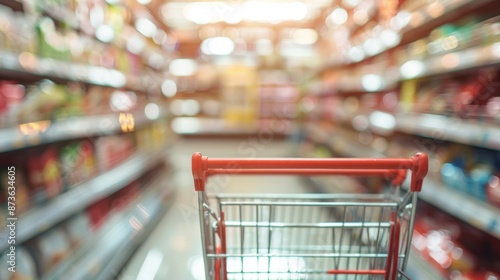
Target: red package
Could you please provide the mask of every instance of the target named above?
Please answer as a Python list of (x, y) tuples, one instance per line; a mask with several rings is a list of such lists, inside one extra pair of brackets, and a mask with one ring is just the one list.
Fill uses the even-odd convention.
[(63, 187), (60, 169), (58, 161), (58, 155), (57, 150), (53, 147), (46, 148), (38, 155), (33, 156), (28, 159), (27, 167), (28, 179), (32, 194), (36, 202), (42, 202), (55, 197), (62, 192)]
[(87, 210), (88, 217), (90, 221), (91, 225), (94, 230), (99, 228), (104, 222), (106, 218), (110, 211), (110, 201), (108, 197), (97, 202), (90, 206)]

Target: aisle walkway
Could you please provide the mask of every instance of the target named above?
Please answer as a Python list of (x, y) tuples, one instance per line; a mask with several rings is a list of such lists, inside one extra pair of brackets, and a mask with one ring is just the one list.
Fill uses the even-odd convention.
[[(172, 149), (172, 162), (178, 170), (175, 177), (176, 183), (179, 188), (175, 202), (162, 219), (147, 240), (139, 249), (118, 278), (122, 280), (148, 280), (159, 279), (200, 280), (204, 279), (203, 261), (201, 255), (201, 246), (196, 194), (194, 190), (191, 172), (191, 153), (198, 151), (207, 156), (212, 157), (279, 157), (290, 156), (293, 152), (293, 145), (278, 140), (268, 143), (245, 140), (216, 140), (195, 139), (186, 140), (182, 139)], [(234, 176), (224, 178), (219, 184), (221, 192), (264, 192), (272, 188), (278, 192), (299, 193), (306, 191), (305, 187), (295, 177), (282, 177)]]

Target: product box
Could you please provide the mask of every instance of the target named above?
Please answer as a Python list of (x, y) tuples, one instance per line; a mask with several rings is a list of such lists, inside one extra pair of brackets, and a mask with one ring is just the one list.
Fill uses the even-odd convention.
[(123, 135), (114, 135), (101, 137), (95, 142), (96, 158), (98, 166), (99, 171), (102, 172), (106, 171), (118, 165), (128, 158), (132, 154), (134, 150), (134, 136), (131, 134), (125, 134)]
[(105, 198), (91, 205), (87, 210), (88, 219), (90, 220), (90, 223), (92, 230), (97, 230), (103, 224), (111, 209), (111, 205), (110, 200), (109, 198)]
[(42, 203), (49, 199), (54, 198), (62, 192), (63, 188), (61, 173), (59, 162), (59, 156), (55, 147), (44, 147), (40, 152), (27, 158), (27, 174), (31, 192), (35, 203)]
[(113, 211), (119, 211), (130, 205), (135, 198), (139, 196), (141, 189), (139, 184), (137, 181), (127, 185), (127, 186), (111, 196), (111, 206)]
[(62, 175), (66, 188), (71, 188), (77, 184), (87, 180), (96, 174), (97, 168), (95, 160), (93, 144), (88, 140), (83, 140), (78, 142), (66, 145), (60, 150), (60, 163)]
[(0, 81), (0, 126), (5, 126), (18, 123), (15, 117), (15, 111), (24, 100), (25, 94), (25, 87), (14, 82), (8, 81)]
[[(15, 189), (15, 196), (16, 215), (20, 214), (30, 207), (30, 198), (29, 187), (26, 180), (25, 173), (22, 169), (18, 168), (12, 171), (13, 176), (9, 177), (9, 174), (6, 172), (0, 175), (0, 188), (2, 193), (0, 196), (0, 207), (3, 207), (0, 211), (7, 210), (8, 187), (12, 185), (8, 182), (12, 182)], [(2, 167), (0, 170), (7, 170), (7, 167)], [(2, 204), (3, 200), (5, 203), (5, 208)], [(15, 180), (9, 180), (13, 178)], [(4, 196), (2, 199), (3, 194)]]

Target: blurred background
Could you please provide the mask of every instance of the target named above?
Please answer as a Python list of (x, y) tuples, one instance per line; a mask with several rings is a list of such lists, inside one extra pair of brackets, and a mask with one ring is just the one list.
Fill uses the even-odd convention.
[[(408, 272), (414, 279), (495, 280), (500, 273), (500, 0), (232, 0), (222, 1), (154, 0), (0, 0), (0, 279), (204, 279), (196, 196), (192, 182), (190, 155), (197, 150), (212, 157), (408, 157), (419, 151), (430, 154), (429, 173), (421, 191)], [(265, 184), (288, 185), (290, 192), (372, 192), (380, 188), (379, 182), (349, 180), (298, 180), (245, 178), (229, 180), (224, 190), (257, 191), (253, 186)], [(16, 273), (8, 272), (11, 234), (15, 236)], [(9, 186), (15, 185), (15, 212), (8, 212)], [(18, 217), (15, 230), (8, 227), (8, 218)]]

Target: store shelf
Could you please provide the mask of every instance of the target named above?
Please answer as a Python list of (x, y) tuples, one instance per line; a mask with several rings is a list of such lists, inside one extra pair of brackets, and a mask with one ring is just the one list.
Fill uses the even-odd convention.
[(427, 177), (424, 182), (424, 186), (419, 196), (423, 200), (433, 205), (466, 222), (471, 225), (488, 233), (500, 239), (500, 209), (493, 206), (489, 205), (482, 201), (473, 198), (468, 195), (452, 189), (448, 188), (438, 181), (432, 178)]
[[(116, 113), (104, 115), (88, 116), (53, 121), (43, 121), (21, 124), (13, 127), (5, 128), (0, 128), (0, 153), (59, 141), (75, 139), (94, 136), (115, 134), (121, 132), (128, 132), (155, 121), (148, 119), (143, 110), (130, 113)], [(167, 112), (162, 109), (157, 119), (165, 118)]]
[[(482, 230), (500, 239), (500, 209), (499, 209), (484, 202), (471, 197), (466, 194), (448, 188), (438, 181), (428, 177), (424, 181), (424, 186), (419, 196), (423, 200), (439, 208), (477, 228)], [(385, 157), (385, 155), (377, 152), (370, 148), (354, 142), (346, 138), (338, 141), (343, 141), (340, 150), (337, 145), (332, 146), (330, 138), (335, 134), (330, 134), (324, 130), (315, 125), (306, 125), (307, 132), (316, 143), (323, 144), (327, 143), (334, 151), (334, 152), (344, 156), (357, 157)], [(342, 136), (337, 137), (342, 139)]]
[[(395, 124), (394, 130), (406, 133), (435, 139), (439, 141), (447, 141), (482, 147), (495, 150), (500, 150), (500, 128), (497, 123), (481, 120), (469, 119), (465, 119), (434, 114), (418, 113), (393, 113), (383, 113), (393, 117)], [(335, 121), (341, 123), (352, 123), (354, 117), (361, 116), (368, 120), (371, 113), (376, 112), (375, 110), (369, 110), (361, 111), (351, 115), (347, 114), (341, 110), (338, 110), (334, 113)], [(389, 129), (383, 129), (370, 123), (368, 128), (375, 133), (389, 134), (393, 131)]]
[[(148, 170), (162, 161), (165, 154), (163, 147), (150, 152), (137, 152), (129, 159), (120, 165), (90, 180), (76, 186), (52, 200), (46, 205), (32, 209), (19, 217), (16, 238), (16, 243), (20, 244), (33, 237), (82, 209), (90, 205), (94, 202), (119, 190), (138, 178)], [(6, 240), (8, 233), (5, 229), (0, 232), (0, 240)], [(4, 250), (7, 246), (7, 242), (0, 242), (0, 251)]]
[(442, 140), (483, 147), (493, 149), (500, 150), (500, 127), (496, 124), (488, 123), (478, 120), (470, 120), (453, 117), (449, 117), (431, 114), (424, 114), (408, 113), (406, 114), (399, 114), (395, 116), (396, 122), (396, 130), (407, 133), (432, 138), (442, 141)]
[(431, 265), (417, 253), (413, 247), (410, 253), (409, 261), (407, 269), (407, 273), (411, 275), (413, 280), (446, 280), (447, 278), (443, 276), (440, 272)]
[(6, 6), (9, 7), (15, 11), (23, 11), (24, 7), (23, 8), (23, 4), (21, 1), (13, 0), (0, 0), (0, 5)]
[(403, 34), (401, 44), (405, 44), (419, 39), (424, 36), (433, 29), (447, 23), (458, 19), (463, 16), (468, 14), (479, 8), (495, 1), (496, 0), (455, 0), (451, 1), (446, 1), (446, 3), (439, 5), (439, 3), (434, 6), (425, 5), (415, 12), (411, 13), (410, 22), (402, 31)]
[(375, 151), (371, 148), (357, 143), (350, 139), (341, 131), (337, 131), (333, 132), (329, 131), (323, 127), (310, 123), (309, 123), (304, 126), (307, 136), (316, 143), (326, 145), (334, 152), (337, 154), (348, 157), (362, 157), (364, 158), (369, 157), (378, 158), (385, 157), (385, 155)]
[(420, 61), (422, 67), (409, 77), (401, 76), (401, 80), (411, 79), (424, 77), (434, 75), (444, 74), (471, 69), (471, 68), (484, 67), (499, 64), (500, 62), (500, 42), (488, 45), (475, 47), (463, 50), (430, 57), (422, 59), (419, 58), (415, 61)]
[(203, 135), (226, 136), (231, 136), (258, 135), (260, 132), (266, 135), (263, 137), (269, 137), (270, 132), (274, 135), (285, 135), (291, 133), (294, 128), (293, 121), (284, 118), (274, 119), (265, 119), (259, 120), (249, 123), (232, 123), (227, 120), (220, 118), (208, 118), (186, 117), (177, 117), (172, 120), (172, 128), (174, 132), (180, 135)]
[[(410, 59), (397, 67), (390, 67), (386, 69), (379, 69), (379, 71), (367, 71), (366, 75), (354, 76), (343, 76), (335, 86), (338, 91), (343, 92), (379, 92), (391, 90), (397, 87), (399, 82), (406, 80), (451, 73), (500, 64), (500, 43), (496, 43), (485, 46), (476, 47), (454, 52), (422, 58), (418, 58)], [(368, 80), (367, 75), (373, 75), (369, 78), (378, 80), (372, 82), (381, 83), (378, 87), (372, 89), (364, 86), (364, 79)], [(412, 65), (410, 71), (406, 65)], [(373, 64), (368, 67), (373, 68)], [(378, 74), (383, 72), (383, 75)]]
[[(310, 177), (306, 178), (307, 182), (313, 186), (315, 190), (324, 193), (332, 192), (337, 193), (362, 193), (367, 191), (365, 187), (352, 177), (342, 176), (337, 176), (333, 177), (320, 177), (322, 178)], [(435, 280), (445, 280), (446, 278), (437, 270), (427, 262), (412, 248), (409, 259), (408, 267), (406, 272), (415, 280), (426, 280), (430, 279)], [(309, 157), (312, 155), (300, 155), (304, 157)]]
[[(386, 47), (377, 53), (372, 55), (368, 55), (363, 59), (359, 61), (346, 63), (343, 59), (337, 58), (324, 67), (322, 71), (334, 68), (338, 68), (351, 65), (360, 64), (378, 55), (386, 52), (392, 49), (400, 47), (408, 44), (424, 37), (428, 35), (431, 30), (449, 22), (456, 20), (472, 12), (492, 4), (496, 4), (494, 0), (456, 0), (452, 1), (447, 1), (445, 9), (442, 5), (431, 10), (429, 5), (425, 5), (418, 10), (410, 14), (409, 23), (401, 32), (401, 41), (395, 46)], [(476, 64), (477, 65), (481, 65), (486, 63)]]
[(152, 77), (149, 75), (139, 77), (123, 73), (115, 69), (76, 63), (46, 58), (37, 57), (33, 54), (25, 52), (18, 54), (0, 50), (0, 75), (5, 78), (24, 79), (41, 79), (45, 78), (60, 81), (68, 81), (81, 82), (86, 84), (117, 88), (125, 88), (138, 91), (147, 91), (151, 84), (143, 83), (143, 79), (150, 81), (159, 81), (160, 77)]
[(143, 239), (150, 232), (169, 204), (166, 200), (171, 199), (174, 191), (171, 182), (172, 172), (167, 172), (166, 174), (159, 176), (151, 182), (147, 186), (144, 194), (134, 201), (128, 207), (121, 211), (113, 214), (109, 219), (96, 233), (91, 235), (84, 242), (81, 248), (49, 275), (43, 278), (44, 280), (57, 279), (112, 279), (117, 276), (120, 269)]

